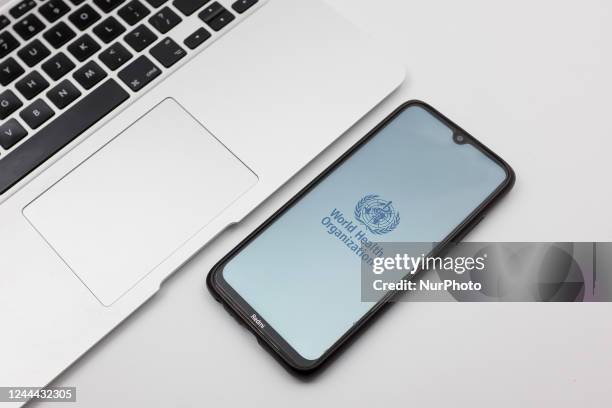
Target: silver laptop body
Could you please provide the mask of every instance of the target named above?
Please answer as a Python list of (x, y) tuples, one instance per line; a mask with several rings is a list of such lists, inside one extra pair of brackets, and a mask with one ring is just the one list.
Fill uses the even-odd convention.
[(159, 290), (161, 283), (225, 228), (243, 218), (404, 81), (404, 69), (389, 62), (371, 41), (320, 0), (221, 0), (217, 1), (195, 0), (28, 0), (7, 3), (0, 11), (0, 80), (0, 161), (0, 366), (0, 386), (44, 386)]

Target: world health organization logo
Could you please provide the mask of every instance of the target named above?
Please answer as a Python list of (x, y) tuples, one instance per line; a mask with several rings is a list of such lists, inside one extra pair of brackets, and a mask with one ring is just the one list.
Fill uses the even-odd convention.
[(377, 195), (367, 195), (358, 202), (355, 208), (355, 218), (367, 228), (372, 234), (382, 235), (393, 231), (398, 225), (400, 221), (400, 217), (399, 213), (393, 206), (391, 201), (383, 200)]

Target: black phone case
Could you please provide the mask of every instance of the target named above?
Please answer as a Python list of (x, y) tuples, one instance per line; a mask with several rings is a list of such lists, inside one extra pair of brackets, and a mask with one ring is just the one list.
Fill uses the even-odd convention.
[(511, 190), (516, 180), (515, 172), (505, 161), (453, 122), (429, 105), (419, 100), (412, 100), (403, 104), (393, 112), (313, 180), (248, 236), (212, 268), (206, 279), (207, 287), (215, 299), (242, 325), (255, 335), (259, 344), (286, 368), (292, 374), (306, 380), (319, 373), (336, 358), (369, 326), (374, 323), (391, 304), (390, 300), (398, 294), (391, 293), (379, 302), (317, 360), (305, 360), (296, 353), (286, 349), (289, 345), (282, 341), (284, 347), (279, 347), (278, 335), (263, 332), (253, 323), (244, 309), (233, 298), (231, 293), (227, 293), (217, 280), (225, 264), (312, 189), (336, 168), (389, 123), (401, 112), (411, 106), (417, 105), (427, 110), (454, 130), (454, 134), (464, 135), (466, 143), (472, 144), (504, 168), (506, 175), (504, 183), (494, 192), (457, 227), (437, 248), (436, 254), (443, 253), (450, 243), (460, 241), (480, 222), (495, 203)]

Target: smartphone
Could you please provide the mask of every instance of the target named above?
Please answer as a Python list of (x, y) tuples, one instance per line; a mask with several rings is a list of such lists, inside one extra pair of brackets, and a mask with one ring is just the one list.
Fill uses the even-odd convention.
[(207, 276), (207, 286), (216, 299), (258, 338), (259, 342), (293, 373), (306, 375), (317, 372), (385, 307), (391, 299), (392, 293), (375, 302), (361, 302), (361, 246), (378, 242), (433, 242), (440, 251), (450, 242), (461, 239), (514, 184), (515, 176), (511, 167), (498, 156), (432, 107), (420, 101), (410, 101), (400, 107), (321, 174), (219, 262)]

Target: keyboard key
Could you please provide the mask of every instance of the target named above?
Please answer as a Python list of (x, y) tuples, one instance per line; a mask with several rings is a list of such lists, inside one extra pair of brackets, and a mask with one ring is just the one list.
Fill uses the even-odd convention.
[(234, 20), (234, 16), (228, 11), (223, 13), (216, 18), (210, 21), (208, 24), (212, 29), (216, 31), (220, 31), (222, 29), (232, 21)]
[(55, 81), (59, 80), (61, 78), (75, 68), (75, 64), (63, 53), (61, 52), (51, 58), (41, 65), (42, 68), (47, 75)]
[(199, 18), (207, 24), (215, 31), (219, 31), (236, 18), (227, 10), (217, 2), (215, 2), (204, 9), (198, 16)]
[(25, 72), (23, 68), (19, 65), (15, 59), (11, 57), (4, 61), (0, 63), (0, 83), (2, 86), (6, 86), (20, 76)]
[(43, 34), (43, 37), (56, 49), (58, 49), (76, 36), (75, 32), (64, 22), (59, 22), (54, 26)]
[(184, 49), (180, 47), (177, 43), (170, 38), (165, 38), (151, 49), (150, 52), (154, 58), (161, 63), (164, 67), (169, 68), (186, 55), (186, 53)]
[(86, 29), (92, 25), (92, 24), (100, 19), (100, 16), (90, 5), (86, 4), (80, 8), (69, 16), (70, 21), (80, 30), (82, 31)]
[(174, 0), (173, 5), (180, 11), (187, 16), (189, 16), (209, 2), (211, 0)]
[(212, 36), (207, 30), (203, 28), (199, 28), (193, 33), (184, 40), (184, 44), (190, 49), (194, 49), (200, 45), (209, 38)]
[(225, 10), (222, 5), (215, 1), (214, 3), (210, 4), (203, 10), (198, 15), (202, 20), (206, 23), (208, 22), (217, 16)]
[(87, 90), (94, 86), (107, 76), (106, 72), (94, 61), (90, 61), (78, 70), (74, 72), (73, 76), (76, 81)]
[(232, 4), (232, 8), (237, 12), (241, 14), (248, 10), (249, 9), (259, 1), (257, 0), (239, 0)]
[(49, 84), (37, 71), (33, 71), (27, 75), (17, 82), (15, 86), (18, 91), (28, 100), (32, 99), (49, 86)]
[(49, 99), (58, 109), (63, 109), (79, 97), (81, 96), (81, 93), (68, 79), (64, 80), (53, 88), (46, 94)]
[[(12, 147), (26, 136), (27, 136), (27, 131), (14, 119), (10, 119), (10, 120), (0, 125), (0, 144), (6, 151)], [(5, 170), (10, 172), (10, 169)]]
[(232, 21), (234, 20), (234, 16), (228, 11), (227, 11), (221, 14), (216, 18), (210, 21), (208, 24), (212, 29), (216, 31), (220, 31), (222, 29)]
[(81, 93), (68, 79), (64, 80), (53, 88), (46, 94), (49, 99), (58, 109), (63, 109), (79, 97), (81, 96)]
[(7, 31), (3, 31), (5, 32), (0, 32), (0, 58), (3, 58), (18, 47), (20, 42), (16, 39), (13, 35)]
[(94, 0), (94, 2), (103, 12), (108, 13), (113, 10), (126, 0)]
[(14, 24), (13, 28), (23, 39), (27, 41), (40, 32), (46, 27), (39, 18), (32, 14), (31, 14)]
[(164, 4), (164, 3), (169, 0), (146, 0), (151, 6), (155, 8), (159, 7)]
[(68, 46), (68, 50), (77, 60), (81, 62), (85, 60), (91, 56), (101, 48), (87, 33)]
[(114, 71), (126, 63), (130, 59), (132, 58), (132, 54), (122, 45), (119, 43), (115, 43), (110, 47), (101, 53), (100, 52), (99, 58), (109, 69)]
[(226, 10), (220, 3), (214, 2), (208, 6), (198, 14), (199, 18), (206, 23), (207, 23), (215, 18), (220, 14)]
[(164, 7), (163, 9), (159, 10), (148, 20), (150, 24), (162, 34), (165, 34), (183, 20), (168, 7)]
[(70, 0), (71, 3), (75, 6), (77, 6), (84, 2), (86, 0)]
[(54, 114), (53, 110), (48, 106), (48, 104), (41, 99), (38, 99), (26, 108), (19, 113), (21, 117), (33, 130), (39, 127), (51, 118)]
[(135, 92), (137, 92), (143, 88), (155, 78), (161, 74), (161, 70), (154, 65), (147, 57), (143, 55), (138, 58), (117, 74), (121, 80)]
[(50, 0), (39, 8), (39, 13), (50, 23), (57, 21), (61, 17), (70, 11), (69, 6), (61, 0)]
[(101, 23), (96, 26), (93, 31), (103, 42), (107, 44), (114, 40), (121, 34), (125, 32), (125, 28), (115, 18), (111, 16), (106, 19)]
[(9, 18), (3, 15), (0, 15), (0, 29), (6, 28), (10, 23)]
[(23, 178), (88, 129), (129, 98), (129, 94), (118, 85), (116, 81), (109, 79), (52, 121), (38, 132), (15, 149), (0, 161), (0, 194), (4, 193)]
[(41, 61), (49, 55), (50, 55), (50, 51), (44, 46), (40, 40), (36, 39), (17, 52), (18, 56), (30, 67), (32, 67)]
[(149, 9), (138, 0), (132, 0), (124, 6), (118, 11), (118, 15), (128, 24), (132, 26), (139, 22), (145, 17), (150, 14)]
[(214, 31), (219, 31), (225, 27), (227, 25), (234, 20), (234, 16), (228, 11), (221, 13), (217, 18), (216, 18), (210, 21), (208, 24)]
[(157, 40), (157, 36), (147, 27), (145, 25), (141, 25), (137, 27), (124, 37), (124, 40), (137, 52), (139, 52), (146, 48), (150, 45)]
[(36, 7), (36, 3), (35, 0), (24, 0), (9, 10), (9, 12), (15, 19), (19, 18), (29, 11)]
[(23, 104), (15, 94), (10, 90), (4, 90), (0, 95), (0, 120), (4, 120), (11, 114), (23, 105)]

